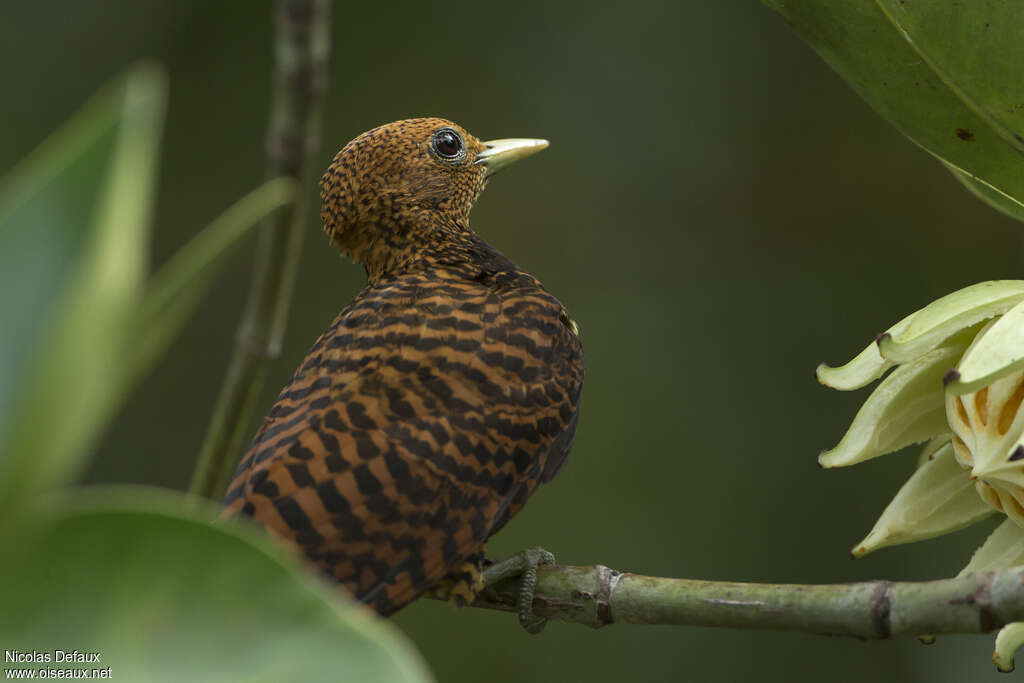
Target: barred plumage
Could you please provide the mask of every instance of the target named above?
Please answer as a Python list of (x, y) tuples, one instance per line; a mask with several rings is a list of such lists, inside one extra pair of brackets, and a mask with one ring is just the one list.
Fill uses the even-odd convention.
[[(391, 613), (469, 562), (478, 567), (485, 542), (521, 508), (539, 483), (549, 481), (563, 465), (571, 447), (578, 420), (583, 375), (582, 350), (574, 325), (564, 308), (541, 284), (469, 230), (468, 213), (498, 155), (453, 123), (439, 119), (415, 119), (382, 126), (355, 139), (338, 154), (321, 182), (324, 229), (341, 250), (366, 266), (369, 283), (318, 340), (278, 398), (240, 465), (225, 500), (229, 511), (249, 515), (290, 542), (355, 595), (383, 614)], [(450, 147), (452, 131), (463, 148), (461, 156), (445, 156)]]

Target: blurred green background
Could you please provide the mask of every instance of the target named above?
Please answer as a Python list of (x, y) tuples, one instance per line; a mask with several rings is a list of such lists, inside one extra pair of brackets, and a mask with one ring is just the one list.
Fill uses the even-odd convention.
[[(429, 114), (453, 119), (481, 138), (535, 136), (551, 139), (551, 149), (493, 180), (471, 217), (475, 229), (554, 291), (581, 325), (587, 365), (582, 422), (570, 464), (489, 547), (495, 557), (541, 543), (566, 564), (602, 563), (624, 571), (710, 579), (810, 582), (937, 578), (956, 574), (995, 522), (922, 544), (890, 549), (853, 563), (848, 554), (914, 466), (911, 452), (836, 472), (817, 469), (815, 454), (837, 442), (865, 394), (842, 395), (818, 386), (812, 375), (817, 361), (844, 362), (892, 322), (937, 297), (978, 280), (1020, 277), (1023, 227), (975, 200), (941, 166), (871, 111), (774, 13), (752, 1), (688, 2), (614, 4), (342, 3), (335, 7), (330, 83), (319, 168), (354, 135), (386, 121)], [(169, 68), (172, 86), (152, 258), (159, 264), (229, 203), (261, 181), (271, 59), (268, 3), (156, 0), (64, 2), (5, 3), (0, 30), (0, 77), (3, 93), (0, 171), (8, 169), (124, 65), (139, 57), (155, 56)], [(594, 680), (930, 681), (1001, 680), (990, 666), (991, 637), (949, 637), (928, 648), (912, 640), (872, 643), (798, 635), (667, 627), (613, 626), (597, 632), (554, 622), (541, 637), (529, 637), (507, 616), (423, 601), (394, 618), (424, 653), (440, 681)], [(106, 433), (87, 480), (185, 487), (225, 369), (249, 277), (250, 245), (237, 251), (192, 325)], [(270, 373), (259, 407), (264, 412), (314, 340), (362, 284), (362, 273), (328, 247), (312, 211), (286, 344)]]

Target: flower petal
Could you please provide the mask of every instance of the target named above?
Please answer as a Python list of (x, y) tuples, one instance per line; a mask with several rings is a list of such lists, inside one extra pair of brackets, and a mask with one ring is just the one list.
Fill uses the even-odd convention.
[(856, 558), (883, 547), (918, 541), (954, 531), (974, 523), (994, 513), (994, 509), (981, 499), (975, 492), (973, 483), (954, 458), (952, 447), (948, 443), (913, 473), (886, 508), (867, 537), (851, 551)]
[(947, 392), (945, 396), (948, 423), (954, 433), (953, 448), (956, 456), (962, 466), (971, 470), (972, 477), (978, 480), (979, 491), (989, 502), (1024, 524), (1024, 410), (1020, 410), (1024, 402), (1024, 369), (1002, 377), (975, 392), (959, 395)]
[[(973, 572), (1004, 569), (1024, 564), (1024, 530), (1009, 518), (998, 526), (975, 553), (969, 563), (957, 576), (962, 576)], [(1014, 667), (1014, 654), (1024, 642), (1024, 624), (1018, 622), (1006, 626), (997, 634), (993, 659), (998, 669), (1005, 672), (1012, 671)]]
[(1010, 623), (999, 631), (995, 640), (995, 649), (993, 653), (993, 660), (998, 670), (1005, 673), (1011, 672), (1015, 669), (1014, 654), (1024, 643), (1024, 623)]
[(982, 331), (965, 353), (957, 368), (958, 377), (947, 384), (947, 390), (958, 395), (973, 392), (1014, 371), (1024, 367), (1024, 300), (1008, 311)]
[(1004, 569), (1024, 564), (1024, 529), (1016, 524), (1011, 520), (1007, 519), (992, 532), (958, 576), (981, 571)]
[(935, 458), (943, 446), (951, 442), (952, 436), (949, 432), (935, 437), (927, 442), (919, 454), (916, 464), (918, 468)]
[(864, 403), (837, 447), (821, 454), (818, 461), (821, 466), (828, 468), (852, 465), (888, 453), (948, 431), (942, 383), (943, 374), (959, 359), (963, 346), (943, 346), (927, 353), (913, 362), (900, 366), (880, 383)]
[[(819, 382), (831, 388), (844, 391), (857, 389), (867, 385), (882, 376), (883, 373), (897, 363), (881, 357), (876, 341), (872, 343), (846, 364), (838, 367), (831, 367), (823, 363), (817, 367), (816, 374)], [(885, 334), (897, 336), (907, 328), (917, 312), (916, 311), (886, 330)]]
[(1004, 280), (979, 283), (954, 292), (932, 302), (914, 316), (910, 324), (901, 332), (895, 335), (879, 337), (878, 344), (881, 355), (888, 360), (898, 363), (904, 363), (920, 356), (957, 332), (994, 316), (1002, 314), (1024, 300), (1024, 280)]

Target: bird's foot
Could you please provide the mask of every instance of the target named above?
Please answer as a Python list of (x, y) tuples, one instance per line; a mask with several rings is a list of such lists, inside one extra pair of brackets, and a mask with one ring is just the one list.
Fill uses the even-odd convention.
[(555, 564), (555, 555), (540, 547), (536, 547), (521, 551), (505, 559), (492, 563), (483, 570), (484, 584), (489, 587), (503, 579), (520, 576), (517, 598), (517, 614), (520, 625), (530, 634), (541, 633), (547, 622), (547, 618), (537, 617), (533, 614), (533, 602), (537, 579), (537, 566)]
[(469, 557), (458, 565), (456, 565), (448, 575), (427, 591), (432, 597), (450, 602), (462, 607), (471, 604), (476, 596), (486, 586), (483, 565), (484, 561), (482, 552)]

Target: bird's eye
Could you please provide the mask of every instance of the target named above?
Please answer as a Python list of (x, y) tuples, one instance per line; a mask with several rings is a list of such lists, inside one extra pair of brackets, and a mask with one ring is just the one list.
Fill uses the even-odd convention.
[(441, 157), (445, 159), (455, 159), (464, 153), (464, 146), (463, 141), (457, 132), (449, 128), (442, 128), (435, 133), (432, 140), (432, 144), (435, 152)]

